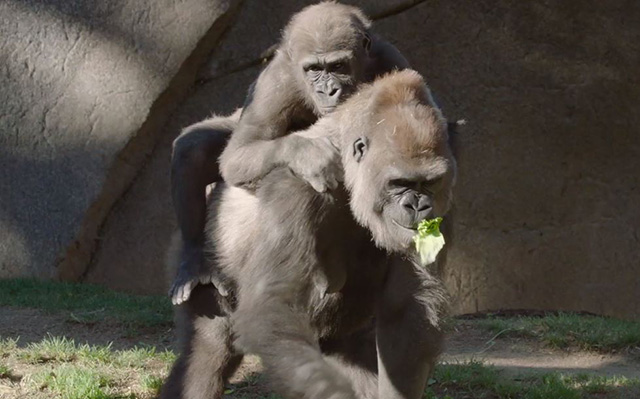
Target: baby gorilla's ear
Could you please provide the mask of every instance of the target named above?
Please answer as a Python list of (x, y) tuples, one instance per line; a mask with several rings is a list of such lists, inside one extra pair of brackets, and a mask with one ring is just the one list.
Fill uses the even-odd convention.
[(364, 156), (367, 150), (367, 148), (368, 140), (364, 137), (360, 137), (354, 142), (353, 147), (353, 155), (356, 162), (360, 162), (361, 160)]

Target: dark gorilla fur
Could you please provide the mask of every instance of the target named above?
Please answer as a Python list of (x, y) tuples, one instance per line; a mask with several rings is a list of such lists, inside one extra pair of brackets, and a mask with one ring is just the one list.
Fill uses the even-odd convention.
[[(181, 306), (187, 315), (181, 327), (186, 330), (183, 350), (163, 389), (162, 398), (221, 398), (226, 378), (235, 370), (244, 352), (258, 354), (275, 389), (287, 398), (340, 399), (352, 398), (419, 399), (440, 351), (442, 338), (440, 321), (446, 304), (443, 286), (427, 269), (416, 265), (412, 242), (416, 221), (443, 215), (449, 210), (456, 165), (447, 142), (447, 125), (420, 76), (410, 69), (391, 74), (365, 86), (336, 110), (305, 131), (293, 134), (309, 137), (326, 137), (339, 149), (344, 173), (344, 186), (321, 194), (285, 167), (275, 169), (264, 178), (254, 195), (242, 189), (220, 184), (211, 192), (208, 227), (208, 250), (222, 272), (234, 283), (237, 296), (221, 297), (213, 286), (197, 286), (188, 302)], [(329, 289), (317, 289), (316, 279), (325, 279)]]

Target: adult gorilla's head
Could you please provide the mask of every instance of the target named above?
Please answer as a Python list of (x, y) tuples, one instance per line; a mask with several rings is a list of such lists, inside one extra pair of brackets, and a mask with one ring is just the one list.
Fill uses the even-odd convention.
[(371, 231), (377, 245), (391, 251), (404, 251), (411, 245), (417, 223), (424, 219), (444, 215), (450, 208), (451, 192), (455, 179), (456, 165), (448, 143), (447, 122), (435, 104), (422, 78), (415, 71), (405, 70), (382, 77), (373, 84), (365, 86), (341, 108), (337, 112), (339, 134), (335, 136), (340, 143), (345, 171), (345, 183), (351, 194), (351, 208), (357, 220)]
[(358, 8), (331, 2), (325, 2), (307, 7), (293, 17), (284, 32), (281, 50), (286, 53), (290, 61), (290, 73), (294, 74), (300, 83), (298, 87), (305, 88), (304, 98), (319, 115), (324, 115), (334, 110), (339, 103), (354, 92), (356, 85), (364, 80), (364, 71), (368, 61), (368, 54), (371, 44), (371, 39), (368, 32), (371, 23)]

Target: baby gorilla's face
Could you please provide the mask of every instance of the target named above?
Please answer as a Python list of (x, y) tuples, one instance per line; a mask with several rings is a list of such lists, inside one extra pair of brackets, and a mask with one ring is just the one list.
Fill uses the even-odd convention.
[(364, 78), (369, 59), (368, 55), (371, 44), (371, 40), (363, 24), (354, 23), (358, 17), (345, 9), (344, 13), (333, 15), (334, 19), (329, 21), (327, 16), (304, 21), (306, 26), (294, 26), (289, 34), (290, 54), (292, 62), (292, 71), (303, 83), (306, 97), (312, 104), (318, 115), (325, 115), (331, 112), (355, 91), (356, 85), (362, 82)]
[(363, 49), (339, 50), (328, 52), (321, 52), (317, 51), (302, 57), (298, 64), (299, 71), (301, 70), (308, 96), (312, 101), (316, 110), (319, 115), (325, 115), (335, 110), (337, 106), (354, 93), (356, 86), (362, 79), (366, 55)]

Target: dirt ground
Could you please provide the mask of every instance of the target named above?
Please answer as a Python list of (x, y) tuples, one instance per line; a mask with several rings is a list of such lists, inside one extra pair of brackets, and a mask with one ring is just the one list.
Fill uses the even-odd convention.
[(0, 338), (19, 338), (18, 346), (25, 346), (33, 342), (38, 342), (50, 335), (64, 337), (74, 340), (77, 344), (104, 345), (112, 343), (112, 349), (128, 349), (138, 345), (155, 345), (158, 349), (173, 348), (173, 331), (167, 328), (161, 329), (138, 329), (132, 331), (116, 323), (101, 322), (91, 323), (82, 323), (74, 322), (72, 317), (67, 314), (61, 315), (52, 315), (39, 310), (5, 307), (0, 309)]
[(640, 378), (640, 359), (636, 356), (625, 354), (603, 354), (573, 350), (556, 350), (548, 348), (537, 342), (523, 339), (507, 338), (496, 338), (494, 334), (478, 328), (471, 321), (462, 321), (457, 324), (454, 332), (449, 335), (445, 352), (442, 361), (447, 362), (467, 361), (473, 359), (480, 360), (487, 364), (495, 365), (506, 373), (537, 372), (543, 372), (556, 371), (564, 373), (593, 373), (610, 376), (616, 375), (631, 378)]
[[(640, 378), (640, 358), (626, 353), (610, 354), (602, 354), (578, 351), (552, 350), (532, 340), (497, 337), (493, 334), (477, 327), (471, 320), (460, 320), (449, 335), (442, 361), (446, 363), (464, 362), (472, 359), (494, 365), (504, 373), (516, 375), (522, 373), (559, 371), (565, 373), (591, 373), (610, 376), (624, 376), (630, 378)], [(18, 345), (25, 346), (32, 342), (38, 342), (49, 335), (67, 337), (79, 344), (104, 345), (112, 343), (112, 349), (126, 349), (142, 345), (152, 345), (161, 350), (166, 348), (175, 349), (172, 330), (167, 328), (131, 331), (119, 325), (100, 322), (92, 324), (76, 323), (67, 316), (46, 314), (40, 311), (31, 309), (0, 308), (0, 338), (20, 338)], [(255, 356), (248, 356), (231, 381), (232, 385), (226, 397), (232, 399), (237, 391), (243, 391), (255, 397), (268, 392), (260, 373), (260, 362)]]

